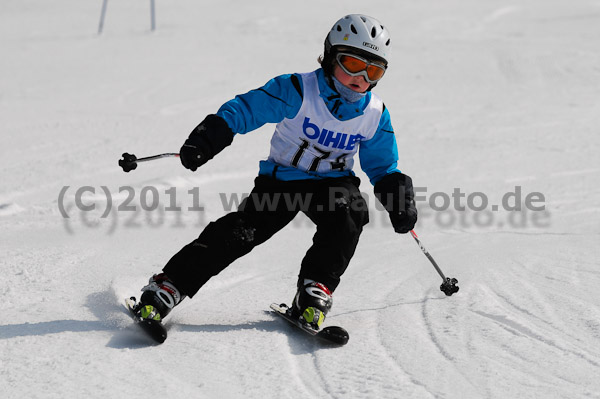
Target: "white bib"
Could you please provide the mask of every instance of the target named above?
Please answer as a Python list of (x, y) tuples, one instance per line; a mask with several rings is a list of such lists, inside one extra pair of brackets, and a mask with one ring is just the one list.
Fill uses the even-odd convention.
[(377, 130), (383, 110), (383, 102), (373, 93), (369, 102), (362, 115), (346, 121), (341, 121), (333, 116), (320, 96), (318, 80), (315, 72), (301, 74), (304, 89), (302, 105), (297, 115), (292, 119), (285, 119), (277, 124), (271, 142), (270, 154), (268, 160), (283, 166), (293, 167), (306, 172), (315, 172), (319, 174), (335, 171), (353, 170), (354, 156), (358, 150), (360, 141), (371, 139)]

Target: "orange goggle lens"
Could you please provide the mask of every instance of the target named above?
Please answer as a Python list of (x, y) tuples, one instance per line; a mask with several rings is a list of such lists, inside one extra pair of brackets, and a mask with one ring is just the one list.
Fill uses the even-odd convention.
[(363, 75), (369, 83), (373, 83), (381, 79), (385, 72), (385, 67), (382, 65), (370, 62), (360, 57), (343, 53), (337, 55), (337, 62), (343, 70), (350, 75), (353, 76)]

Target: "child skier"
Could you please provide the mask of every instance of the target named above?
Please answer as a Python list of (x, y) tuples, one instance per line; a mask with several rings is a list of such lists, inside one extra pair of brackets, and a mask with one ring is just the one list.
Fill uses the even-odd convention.
[(362, 168), (375, 188), (375, 194), (389, 213), (391, 223), (397, 233), (407, 233), (414, 227), (417, 217), (411, 178), (397, 170), (397, 146), (388, 111), (381, 100), (370, 92), (386, 72), (391, 49), (389, 31), (374, 18), (355, 14), (346, 16), (335, 23), (325, 40), (324, 55), (318, 59), (322, 67), (313, 72), (278, 76), (259, 88), (238, 96), (222, 105), (216, 114), (209, 115), (191, 133), (180, 150), (180, 158), (184, 167), (194, 171), (230, 144), (236, 134), (245, 134), (267, 123), (276, 123), (268, 158), (260, 162), (259, 174), (251, 194), (240, 205), (239, 209), (209, 224), (197, 238), (174, 255), (159, 274), (153, 276), (142, 290), (139, 311), (143, 318), (161, 320), (186, 296), (193, 297), (204, 284), (234, 261), (265, 241), (289, 223), (302, 210), (316, 226), (313, 242), (301, 263), (296, 294), (292, 306), (293, 315), (319, 328), (332, 304), (332, 296), (355, 251), (363, 227), (368, 221), (367, 205), (358, 188), (360, 181), (352, 172), (354, 155), (358, 152)]

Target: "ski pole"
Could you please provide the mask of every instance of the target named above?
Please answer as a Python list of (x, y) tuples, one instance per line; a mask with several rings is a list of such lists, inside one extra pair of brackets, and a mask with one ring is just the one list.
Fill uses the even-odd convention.
[(137, 163), (141, 162), (145, 162), (167, 157), (179, 157), (179, 153), (165, 153), (141, 158), (137, 158), (134, 154), (124, 153), (122, 155), (123, 158), (118, 161), (118, 165), (122, 167), (124, 172), (128, 172), (137, 168)]
[(419, 246), (422, 251), (432, 264), (441, 277), (443, 281), (439, 289), (448, 296), (459, 291), (459, 287), (457, 286), (458, 280), (455, 278), (450, 278), (446, 277), (436, 262), (426, 249), (418, 238), (417, 234), (412, 229), (410, 232), (412, 236)]

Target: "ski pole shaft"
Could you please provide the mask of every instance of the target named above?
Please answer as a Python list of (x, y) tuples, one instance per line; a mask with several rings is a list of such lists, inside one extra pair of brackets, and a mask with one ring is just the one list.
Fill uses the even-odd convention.
[(434, 259), (429, 253), (418, 238), (417, 234), (412, 229), (410, 232), (412, 236), (419, 246), (422, 251), (428, 259), (432, 264), (443, 280), (446, 281), (446, 277), (439, 267)]
[(122, 167), (124, 172), (128, 172), (137, 168), (137, 164), (140, 162), (145, 162), (168, 157), (179, 157), (179, 153), (165, 153), (146, 157), (138, 158), (133, 154), (123, 153), (122, 156), (123, 158), (119, 160), (118, 164)]
[(177, 153), (162, 153), (164, 154), (159, 154), (157, 155), (140, 158), (137, 159), (136, 162), (145, 162), (154, 160), (162, 158), (171, 157), (179, 157), (179, 154)]
[(440, 290), (448, 296), (450, 296), (454, 293), (458, 292), (459, 288), (457, 285), (458, 281), (456, 278), (449, 278), (445, 276), (441, 269), (433, 258), (426, 249), (418, 238), (417, 234), (412, 230), (410, 232), (412, 236), (419, 246), (422, 251), (434, 267), (441, 277), (443, 281), (440, 286)]

